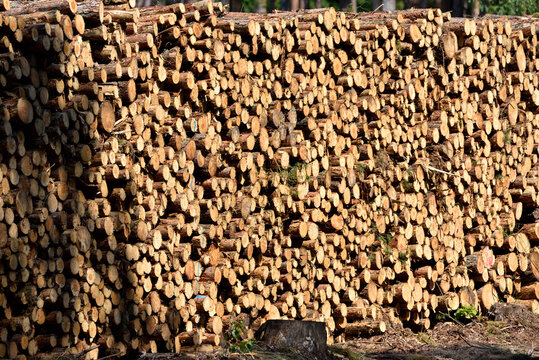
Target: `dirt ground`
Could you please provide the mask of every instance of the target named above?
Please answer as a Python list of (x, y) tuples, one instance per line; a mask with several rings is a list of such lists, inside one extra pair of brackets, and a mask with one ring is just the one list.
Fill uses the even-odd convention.
[(360, 339), (331, 347), (333, 351), (343, 354), (342, 358), (358, 360), (377, 359), (437, 360), (506, 359), (539, 359), (539, 322), (536, 318), (536, 324), (530, 323), (526, 325), (504, 321), (493, 321), (485, 318), (465, 325), (459, 325), (453, 322), (438, 323), (432, 330), (418, 333), (414, 333), (408, 330), (393, 330), (382, 335), (366, 339)]
[(168, 356), (164, 354), (162, 358), (154, 355), (146, 358), (166, 360), (244, 360), (249, 359), (272, 360), (308, 360), (321, 359), (344, 360), (393, 359), (414, 360), (493, 360), (510, 359), (514, 360), (539, 359), (539, 315), (530, 312), (521, 306), (509, 304), (499, 304), (488, 313), (467, 324), (460, 323), (453, 321), (437, 323), (433, 328), (423, 332), (415, 333), (406, 329), (390, 329), (382, 335), (349, 341), (345, 343), (329, 346), (330, 356), (320, 356), (320, 354), (309, 354), (292, 349), (277, 351), (259, 350), (243, 354), (231, 354), (224, 351), (208, 354), (186, 354), (179, 356)]

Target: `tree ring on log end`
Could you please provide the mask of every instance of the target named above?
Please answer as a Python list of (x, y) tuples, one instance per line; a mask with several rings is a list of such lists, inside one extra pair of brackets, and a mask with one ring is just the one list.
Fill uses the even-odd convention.
[(309, 358), (318, 359), (324, 359), (328, 357), (327, 352), (327, 336), (324, 322), (289, 320), (268, 320), (255, 332), (255, 338), (261, 343), (272, 349), (300, 349), (309, 353)]

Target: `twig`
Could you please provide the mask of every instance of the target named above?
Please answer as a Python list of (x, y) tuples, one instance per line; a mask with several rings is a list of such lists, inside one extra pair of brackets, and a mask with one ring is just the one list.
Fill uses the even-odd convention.
[[(461, 177), (459, 174), (455, 174), (442, 170), (439, 169), (426, 164), (422, 161), (417, 161), (417, 164), (421, 165), (430, 170), (453, 176), (460, 178)], [(409, 162), (408, 157), (405, 158), (405, 159), (407, 163)]]
[(124, 117), (120, 119), (119, 119), (116, 121), (115, 122), (114, 127), (123, 122), (123, 120), (124, 122), (126, 118)]
[(237, 356), (245, 355), (250, 355), (254, 360), (254, 357), (253, 352), (231, 352), (227, 354), (230, 355), (234, 356), (239, 355)]
[(531, 348), (527, 353), (528, 356), (532, 356), (535, 350), (534, 342), (533, 344), (532, 342), (532, 346)]
[[(166, 357), (171, 354), (167, 353), (147, 353), (143, 352), (137, 359), (138, 360), (149, 359), (161, 357)], [(100, 358), (99, 360), (101, 360)]]
[(114, 354), (109, 355), (99, 358), (98, 359), (98, 360), (102, 360), (115, 357), (118, 356), (119, 356), (123, 353), (119, 352)]
[(112, 132), (113, 135), (117, 135), (121, 134), (126, 133), (129, 131), (127, 130), (118, 130), (120, 131)]
[(458, 330), (457, 333), (462, 340), (471, 347), (472, 347), (485, 350), (489, 350), (496, 349), (496, 347), (494, 346), (483, 345), (479, 344), (480, 345), (475, 345), (471, 343), (466, 339), (464, 337)]
[(439, 312), (441, 314), (448, 318), (454, 322), (458, 325), (462, 327), (466, 326), (465, 325), (450, 315), (449, 313)]
[(170, 30), (174, 28), (175, 27), (169, 27), (165, 29), (159, 32), (158, 31), (158, 35), (162, 35), (161, 34)]
[(388, 344), (384, 341), (379, 341), (363, 340), (354, 340), (354, 342), (362, 343), (366, 343), (381, 344), (387, 345)]
[(61, 358), (64, 358), (66, 356), (71, 356), (68, 353), (68, 349), (66, 348), (62, 353), (57, 359), (57, 360)]
[(431, 166), (430, 165), (422, 164), (424, 167), (430, 170), (435, 171), (460, 178), (461, 176), (457, 174), (455, 174), (438, 169)]
[[(466, 327), (466, 325), (462, 323), (453, 317), (449, 314), (448, 313), (440, 312), (440, 314), (441, 314), (448, 318), (454, 322), (458, 325), (462, 327)], [(468, 330), (477, 335), (478, 335), (476, 331), (470, 328), (467, 328)]]
[(471, 347), (484, 349), (483, 347), (472, 344), (466, 339), (464, 337), (461, 333), (457, 331), (457, 333), (462, 340)]
[(93, 350), (99, 348), (99, 345), (95, 345), (77, 354), (73, 355), (73, 358), (76, 359), (77, 359), (88, 353)]

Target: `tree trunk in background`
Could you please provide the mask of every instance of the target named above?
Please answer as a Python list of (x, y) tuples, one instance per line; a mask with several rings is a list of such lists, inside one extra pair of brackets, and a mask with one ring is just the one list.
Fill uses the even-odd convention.
[(290, 10), (290, 0), (281, 0), (281, 10), (286, 11)]
[(242, 4), (241, 0), (230, 0), (230, 11), (234, 12), (238, 12), (242, 11)]
[(463, 0), (453, 0), (452, 12), (452, 16), (455, 17), (462, 17), (463, 15)]
[(290, 0), (290, 10), (298, 10), (299, 8), (299, 0)]
[(480, 1), (478, 0), (473, 0), (471, 3), (471, 13), (472, 17), (479, 17), (480, 15)]
[(452, 9), (452, 0), (441, 0), (442, 4), (441, 8), (443, 12), (451, 11)]
[(275, 0), (267, 0), (267, 12), (269, 13), (273, 12), (273, 11), (275, 8)]
[(139, 7), (144, 7), (151, 6), (152, 4), (152, 0), (137, 0), (136, 6)]
[(322, 1), (320, 0), (316, 0), (316, 8), (321, 8), (322, 6)]
[(381, 4), (382, 6), (382, 0), (372, 0), (372, 9), (373, 11), (378, 9), (379, 10), (383, 10), (379, 8)]
[(384, 0), (383, 3), (383, 10), (386, 11), (395, 11), (396, 9), (396, 1), (394, 0)]
[(350, 0), (339, 0), (339, 6), (341, 11), (349, 11), (351, 10), (350, 5)]
[(256, 12), (259, 13), (266, 13), (266, 2), (263, 0), (258, 0), (257, 3)]
[(423, 0), (405, 0), (404, 7), (404, 9), (410, 9), (414, 8), (418, 9), (423, 7)]

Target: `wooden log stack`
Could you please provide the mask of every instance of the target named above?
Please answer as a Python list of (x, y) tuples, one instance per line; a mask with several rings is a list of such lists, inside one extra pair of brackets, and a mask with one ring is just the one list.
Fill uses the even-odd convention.
[(220, 3), (200, 2), (134, 9), (132, 1), (109, 0), (21, 2), (2, 0), (0, 14), (0, 358), (55, 359), (67, 349), (76, 354), (89, 349), (88, 358), (128, 353), (205, 350), (223, 345), (223, 333), (240, 318), (252, 332), (267, 320), (281, 318), (325, 321), (331, 341), (380, 333), (395, 325), (428, 330), (437, 312), (448, 312), (469, 304), (487, 310), (498, 300), (518, 302), (539, 313), (539, 63), (538, 48), (539, 21), (529, 18), (454, 19), (436, 9), (354, 14), (325, 9), (265, 14), (226, 13)]

